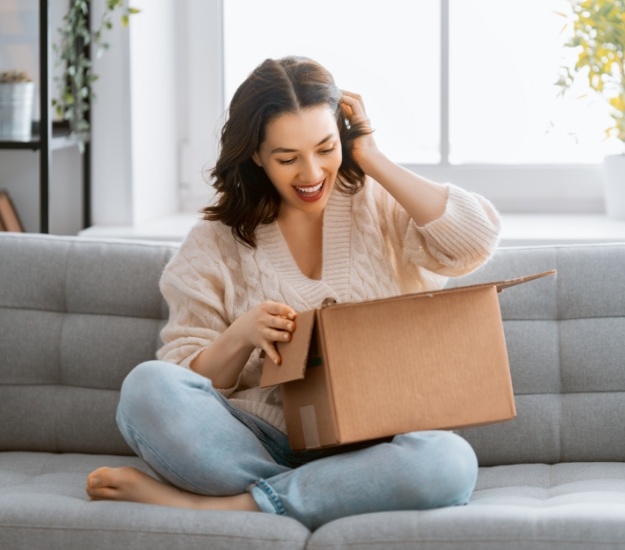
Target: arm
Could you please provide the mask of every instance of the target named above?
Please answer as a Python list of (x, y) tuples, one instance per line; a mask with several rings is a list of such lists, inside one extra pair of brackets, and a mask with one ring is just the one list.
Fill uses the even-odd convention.
[(190, 369), (212, 380), (215, 388), (230, 388), (234, 386), (241, 372), (255, 348), (260, 348), (279, 365), (281, 360), (275, 345), (277, 341), (289, 341), (295, 328), (294, 320), (297, 313), (291, 308), (283, 304), (267, 301), (252, 309), (237, 319), (222, 333), (215, 340), (210, 346), (203, 349), (191, 362)]
[(169, 320), (160, 335), (164, 343), (157, 355), (161, 359), (187, 367), (212, 380), (214, 387), (226, 391), (234, 388), (241, 372), (256, 348), (264, 350), (277, 364), (280, 360), (275, 345), (275, 341), (289, 341), (295, 326), (296, 312), (287, 305), (265, 301), (250, 308), (250, 310), (231, 322), (232, 313), (226, 305), (236, 291), (236, 278), (222, 258), (224, 252), (216, 244), (219, 240), (213, 234), (209, 225), (203, 224), (194, 229), (179, 251), (166, 267), (161, 278), (160, 287), (169, 309)]
[[(371, 132), (359, 138), (354, 144), (352, 152), (354, 159), (365, 173), (383, 186), (408, 213), (418, 226), (422, 226), (441, 217), (445, 209), (447, 198), (447, 187), (422, 177), (398, 165), (389, 159), (378, 149)], [(344, 91), (343, 102), (344, 111), (351, 125), (364, 123), (370, 129), (369, 123), (361, 96)]]
[[(441, 185), (420, 176), (394, 163), (379, 151), (371, 133), (371, 128), (360, 96), (344, 91), (342, 107), (351, 125), (360, 125), (370, 132), (354, 140), (352, 155), (366, 175), (376, 181), (386, 197), (394, 201), (399, 208), (385, 207), (383, 211), (392, 212), (394, 218), (387, 220), (386, 226), (394, 245), (404, 264), (413, 263), (436, 273), (452, 276), (462, 275), (482, 265), (492, 254), (497, 246), (500, 231), (499, 216), (492, 204), (481, 196), (451, 185)], [(387, 203), (386, 198), (382, 198), (382, 203)]]

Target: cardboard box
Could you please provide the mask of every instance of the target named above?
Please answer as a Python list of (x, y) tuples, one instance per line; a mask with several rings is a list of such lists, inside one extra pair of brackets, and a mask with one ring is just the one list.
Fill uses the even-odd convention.
[(363, 302), (330, 305), (298, 314), (296, 330), (290, 343), (277, 343), (283, 362), (279, 366), (266, 356), (261, 379), (261, 388), (280, 383), (289, 440), (293, 450), (311, 449), (376, 439), (412, 431), (435, 429), (451, 429), (504, 421), (515, 417), (516, 413), (498, 296), (503, 289), (555, 273), (551, 271), (516, 279)]

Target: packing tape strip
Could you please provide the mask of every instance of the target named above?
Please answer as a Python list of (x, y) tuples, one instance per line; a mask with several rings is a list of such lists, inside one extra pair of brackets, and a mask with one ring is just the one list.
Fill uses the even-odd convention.
[(306, 406), (300, 407), (300, 415), (305, 445), (307, 449), (319, 448), (321, 446), (315, 407), (314, 405), (308, 405)]

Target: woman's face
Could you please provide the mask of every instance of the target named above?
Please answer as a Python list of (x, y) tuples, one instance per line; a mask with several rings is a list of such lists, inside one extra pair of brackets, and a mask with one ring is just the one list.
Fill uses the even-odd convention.
[(281, 215), (291, 208), (313, 214), (322, 212), (327, 203), (335, 182), (342, 159), (341, 145), (338, 128), (334, 113), (329, 106), (325, 105), (306, 109), (294, 114), (284, 114), (270, 121), (266, 127), (264, 140), (253, 157), (254, 162), (262, 167), (282, 198)]

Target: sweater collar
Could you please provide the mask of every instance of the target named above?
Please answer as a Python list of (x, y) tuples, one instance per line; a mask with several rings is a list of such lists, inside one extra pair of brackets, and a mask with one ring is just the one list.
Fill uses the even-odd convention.
[(352, 203), (351, 196), (340, 193), (335, 186), (324, 211), (322, 254), (322, 275), (320, 280), (310, 279), (301, 272), (290, 251), (277, 222), (257, 227), (257, 239), (258, 247), (263, 250), (282, 279), (298, 292), (310, 308), (318, 307), (325, 298), (332, 298), (340, 302), (350, 300), (349, 288)]

